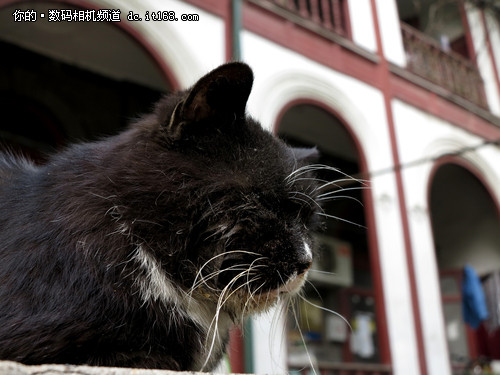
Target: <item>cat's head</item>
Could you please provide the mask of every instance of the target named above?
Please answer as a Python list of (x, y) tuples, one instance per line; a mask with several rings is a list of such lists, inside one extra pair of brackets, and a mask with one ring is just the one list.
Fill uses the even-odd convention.
[[(162, 138), (161, 145), (169, 150), (160, 161), (162, 172), (169, 180), (163, 184), (158, 181), (159, 191), (154, 203), (158, 207), (166, 207), (163, 225), (169, 228), (162, 243), (151, 248), (164, 247), (164, 253), (156, 254), (164, 259), (169, 274), (195, 298), (211, 300), (233, 315), (262, 311), (277, 301), (281, 295), (294, 294), (301, 288), (313, 261), (311, 232), (318, 227), (317, 185), (308, 164), (315, 155), (315, 150), (290, 148), (245, 114), (246, 103), (253, 83), (252, 69), (242, 63), (229, 63), (218, 68), (203, 77), (189, 90), (168, 96), (158, 104), (152, 124), (159, 122), (162, 130), (155, 136)], [(169, 268), (169, 259), (176, 258), (176, 269)], [(150, 219), (159, 222), (159, 217)]]

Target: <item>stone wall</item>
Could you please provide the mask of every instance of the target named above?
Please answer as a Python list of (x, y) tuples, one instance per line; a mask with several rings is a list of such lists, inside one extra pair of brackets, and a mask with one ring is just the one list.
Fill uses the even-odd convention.
[(24, 365), (14, 362), (4, 361), (0, 361), (0, 375), (191, 375), (200, 374), (202, 373), (188, 372), (177, 372), (165, 370), (154, 370), (136, 369), (122, 368), (100, 367), (65, 365), (51, 365), (29, 366)]

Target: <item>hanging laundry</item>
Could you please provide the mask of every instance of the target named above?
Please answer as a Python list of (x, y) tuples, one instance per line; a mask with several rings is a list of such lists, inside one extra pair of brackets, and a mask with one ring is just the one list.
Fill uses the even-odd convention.
[(479, 278), (475, 270), (470, 265), (465, 265), (462, 283), (462, 306), (464, 321), (474, 329), (478, 328), (482, 321), (488, 318), (489, 314), (486, 304), (484, 292)]

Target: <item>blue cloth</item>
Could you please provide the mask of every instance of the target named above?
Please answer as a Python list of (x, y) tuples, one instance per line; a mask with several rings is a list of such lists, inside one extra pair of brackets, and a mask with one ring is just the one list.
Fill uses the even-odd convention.
[(488, 318), (489, 315), (487, 307), (484, 293), (481, 282), (476, 272), (471, 266), (467, 265), (464, 269), (464, 273), (462, 283), (462, 306), (464, 321), (470, 325), (474, 329), (478, 328), (482, 321)]

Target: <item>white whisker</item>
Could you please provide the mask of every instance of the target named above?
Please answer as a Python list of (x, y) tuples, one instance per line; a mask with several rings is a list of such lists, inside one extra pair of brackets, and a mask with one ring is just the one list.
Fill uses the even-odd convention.
[(225, 272), (234, 271), (239, 271), (248, 272), (248, 264), (237, 264), (224, 269), (218, 270), (211, 273), (205, 276), (202, 276), (195, 284), (194, 282), (189, 291), (190, 295), (195, 290), (202, 285), (213, 291), (220, 291), (219, 289), (212, 287), (208, 285), (208, 281), (220, 275)]
[(294, 196), (290, 197), (290, 199), (295, 200), (302, 202), (306, 204), (310, 207), (312, 207), (311, 202), (301, 198), (295, 197), (297, 196)]
[(329, 181), (330, 180), (326, 180), (315, 177), (299, 177), (301, 178), (296, 178), (293, 180), (294, 182), (301, 181), (312, 181), (318, 183), (328, 183)]
[(317, 201), (312, 197), (305, 193), (297, 191), (293, 191), (295, 192), (291, 193), (290, 192), (291, 196), (290, 198), (292, 199), (296, 198), (296, 195), (301, 195), (299, 196), (307, 198), (306, 200), (302, 200), (311, 206), (312, 208), (311, 204), (313, 204), (317, 206), (321, 209), (321, 207)]
[[(330, 275), (334, 275), (337, 274), (332, 272), (320, 270), (314, 268), (310, 268), (309, 271), (310, 272), (320, 273)], [(311, 285), (313, 285), (312, 283)]]
[(360, 224), (353, 222), (349, 220), (345, 219), (329, 214), (327, 214), (323, 212), (319, 212), (318, 215), (322, 216), (336, 220), (350, 224), (358, 227), (363, 229), (367, 229), (366, 227)]
[(370, 188), (361, 186), (359, 187), (344, 188), (340, 188), (337, 190), (329, 191), (318, 195), (318, 198), (323, 198), (331, 195), (335, 195), (339, 193), (343, 193), (347, 191), (360, 190), (367, 190)]
[[(256, 302), (255, 297), (256, 294), (259, 293), (259, 295), (261, 290), (265, 284), (265, 282), (264, 282), (252, 292), (251, 293), (249, 289), (249, 295), (243, 307), (241, 314), (241, 319), (242, 323), (244, 320), (245, 312), (250, 302), (251, 301)], [(251, 282), (253, 282), (257, 281), (257, 280), (262, 277), (259, 276), (252, 279)]]
[[(313, 360), (307, 347), (307, 344), (305, 339), (301, 328), (300, 327), (299, 321), (295, 305), (292, 303), (290, 304), (295, 321), (297, 329), (301, 338), (306, 354), (308, 358), (311, 369), (314, 374), (314, 375), (318, 375), (317, 371), (316, 370), (316, 365)], [(300, 298), (304, 299), (304, 297), (300, 296), (300, 293), (299, 295)]]
[(305, 302), (310, 305), (326, 312), (332, 313), (333, 314), (343, 320), (349, 328), (352, 333), (353, 329), (348, 320), (339, 313), (332, 310), (316, 304), (308, 300), (304, 297), (300, 295), (298, 296)]
[[(367, 188), (366, 183), (360, 180), (355, 179), (351, 177), (340, 179), (330, 181), (325, 183), (322, 185), (318, 186), (315, 190), (316, 191), (322, 190), (326, 188), (333, 187), (338, 189), (339, 190), (351, 190)], [(351, 183), (355, 182), (358, 183), (364, 186), (356, 187), (343, 187), (342, 184), (346, 182), (351, 182)]]
[(216, 311), (211, 323), (208, 329), (207, 334), (206, 340), (208, 340), (209, 335), (212, 330), (213, 332), (212, 337), (209, 349), (204, 363), (201, 369), (201, 371), (205, 368), (210, 358), (212, 352), (215, 346), (216, 341), (218, 337), (218, 328), (220, 312), (223, 306), (233, 294), (246, 285), (247, 284), (242, 284), (242, 285), (233, 290), (226, 296), (227, 293), (237, 280), (245, 275), (247, 271), (240, 273), (233, 278), (224, 288), (220, 294), (217, 302)]
[(194, 280), (193, 285), (196, 285), (199, 277), (202, 277), (202, 272), (205, 267), (210, 263), (215, 260), (221, 257), (223, 257), (227, 255), (236, 253), (243, 254), (260, 256), (262, 254), (260, 254), (253, 252), (242, 250), (234, 250), (232, 251), (228, 251), (214, 256), (205, 262), (199, 269), (196, 275)]
[(329, 196), (317, 199), (318, 202), (327, 201), (340, 200), (344, 199), (348, 200), (352, 200), (354, 201), (363, 207), (364, 207), (363, 203), (358, 199), (350, 196), (344, 195), (338, 195), (332, 196)]
[(319, 170), (327, 170), (339, 173), (343, 175), (346, 175), (338, 169), (327, 165), (319, 164), (310, 164), (312, 165), (307, 165), (294, 170), (294, 171), (289, 174), (285, 179), (285, 181), (289, 181), (294, 179), (304, 174)]

